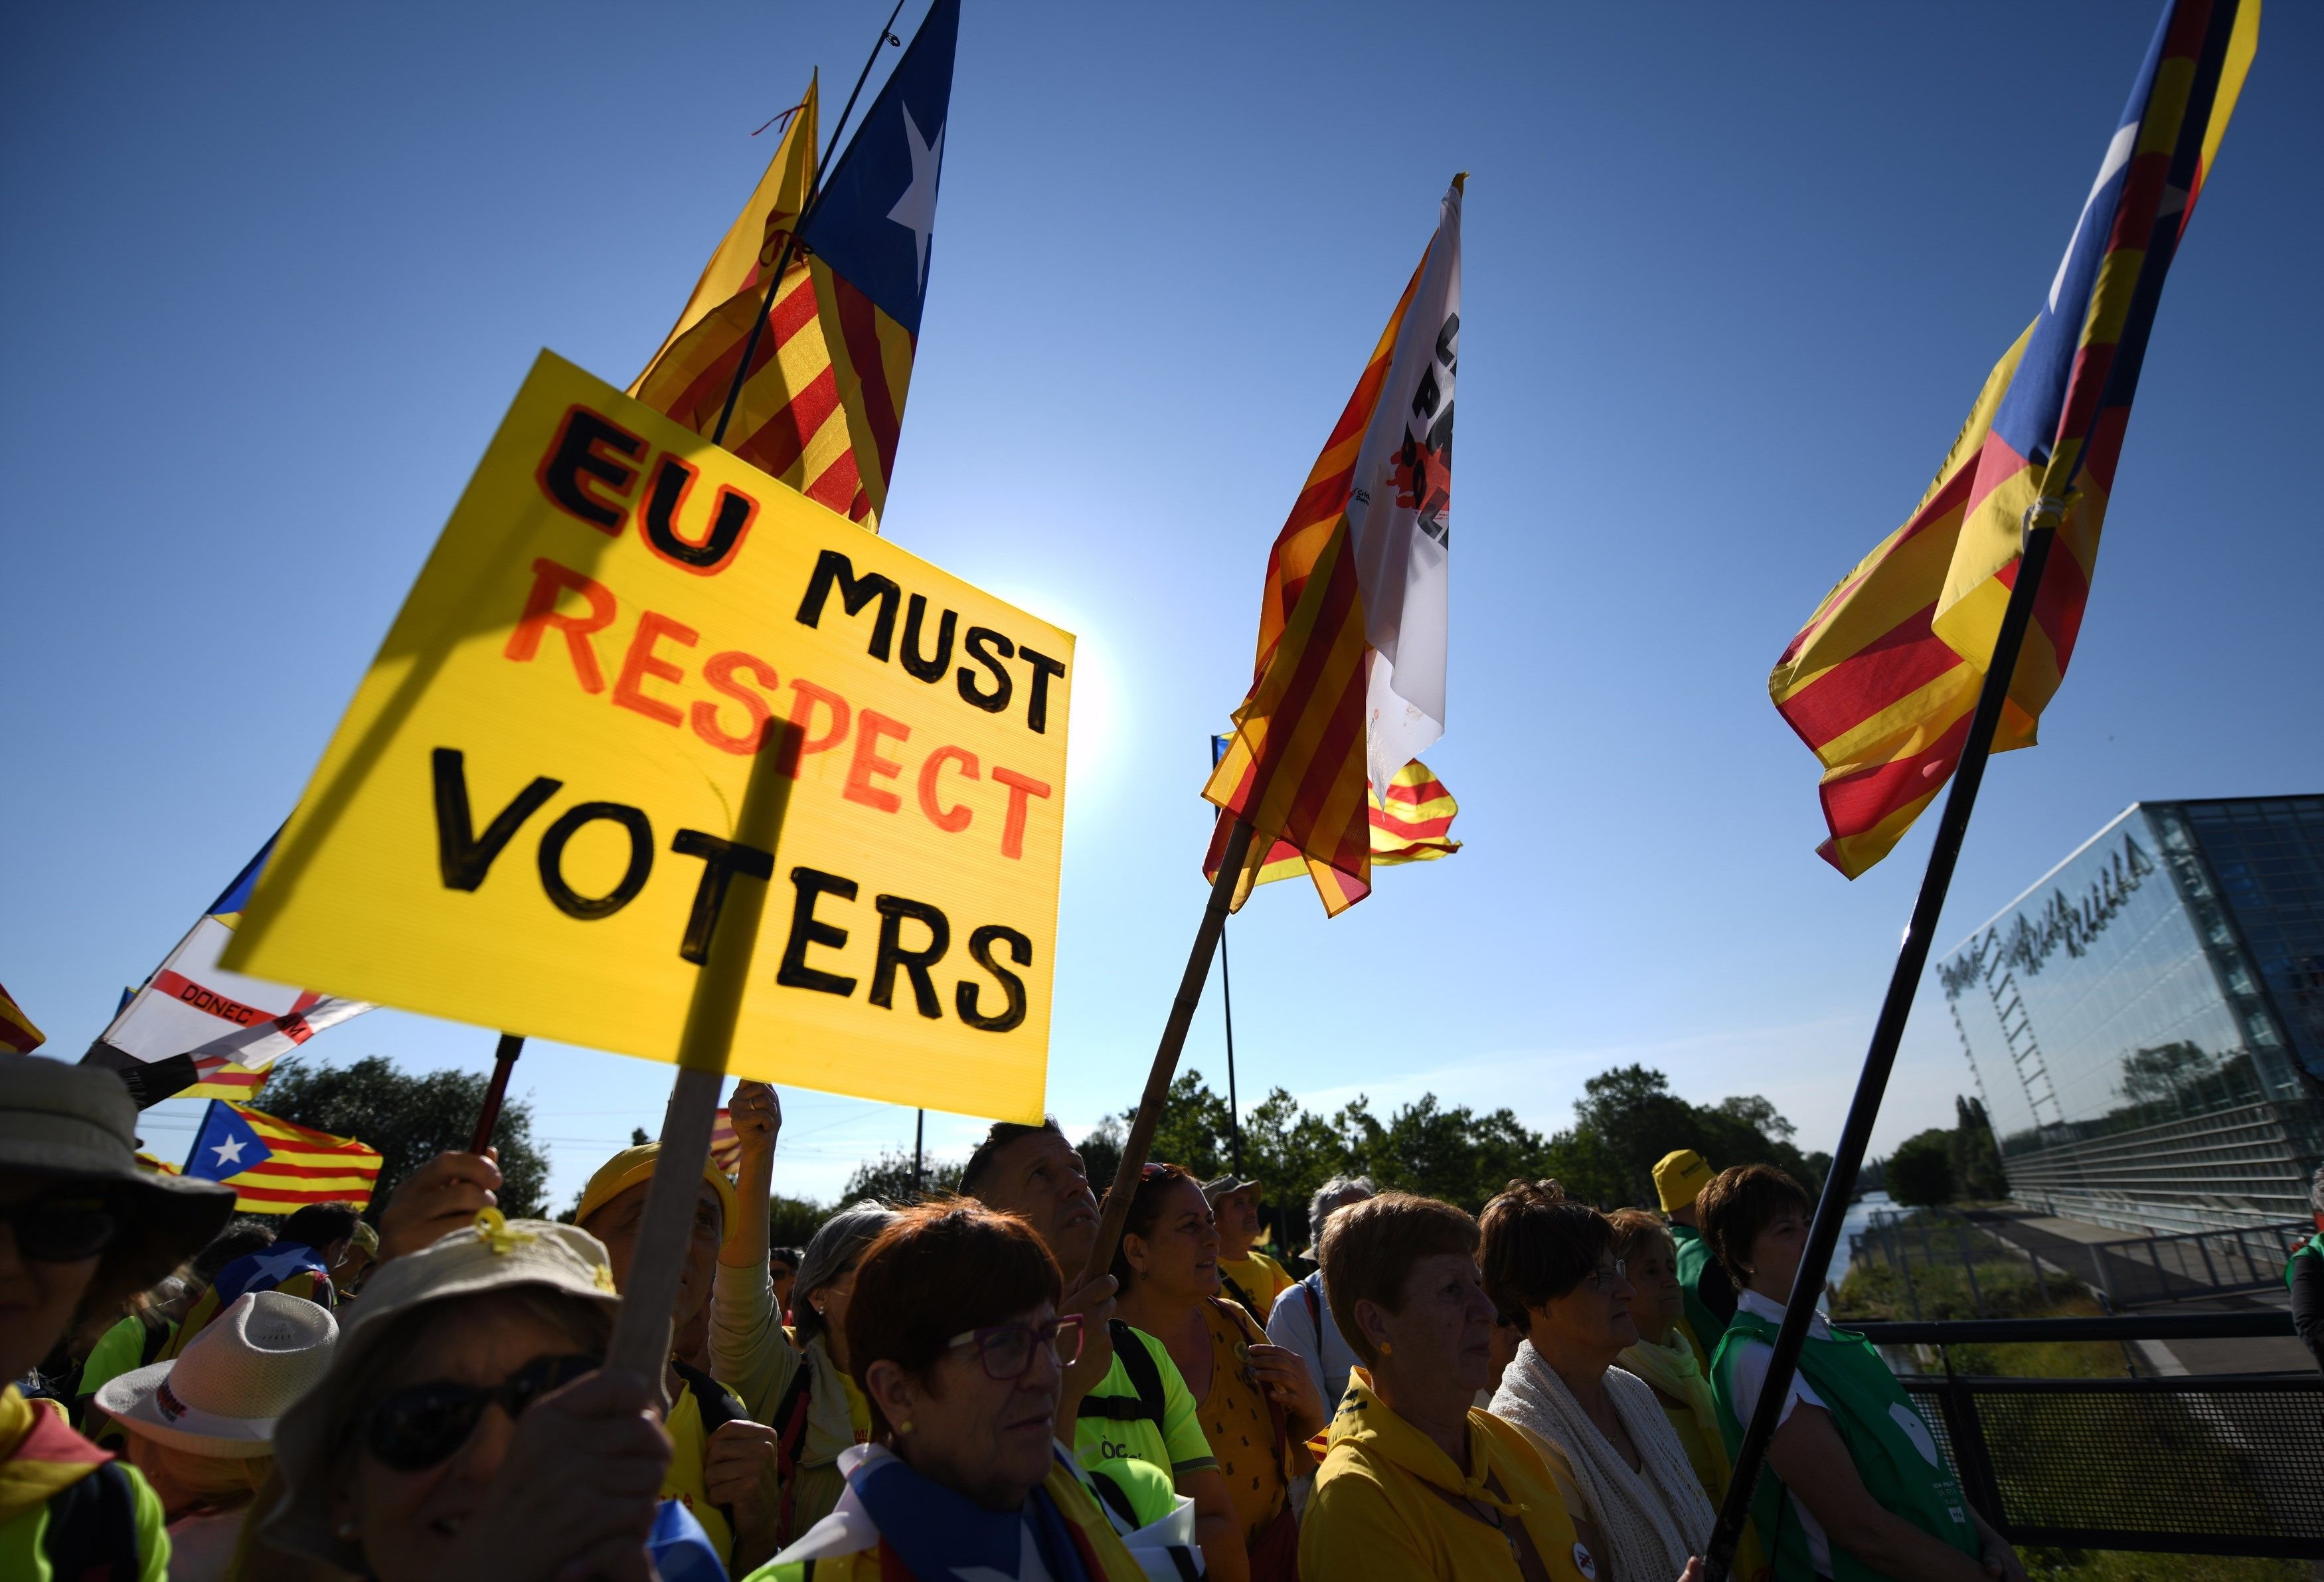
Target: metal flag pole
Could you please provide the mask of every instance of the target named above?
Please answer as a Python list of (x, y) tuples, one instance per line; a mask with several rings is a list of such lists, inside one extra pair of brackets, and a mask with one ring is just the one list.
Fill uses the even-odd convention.
[(1874, 1030), (1871, 1043), (1821, 1194), (1757, 1403), (1733, 1462), (1732, 1480), (1704, 1557), (1704, 1582), (1724, 1582), (1790, 1386), (1926, 962), (2058, 528), (2070, 507), (2070, 492), (2088, 439), (2077, 448), (2064, 488), (2054, 495), (2046, 493), (2024, 515), (2022, 552), (1995, 646), (1932, 845), (1928, 865)]
[(900, 47), (901, 42), (893, 30), (906, 0), (898, 0), (835, 124), (816, 171), (814, 189), (792, 228), (787, 232), (768, 282), (766, 292), (752, 320), (715, 429), (710, 437), (715, 444), (723, 444), (779, 289), (795, 248), (798, 235), (819, 204), (825, 177), (843, 131), (881, 51), (892, 44)]
[(1193, 944), (1178, 993), (1174, 1001), (1111, 1185), (1107, 1194), (1085, 1278), (1107, 1272), (1126, 1224), (1131, 1198), (1148, 1157), (1183, 1045), (1199, 1000), (1254, 835), (1250, 825), (1238, 819), (1233, 824)]
[(490, 1143), (504, 1099), (513, 1064), (521, 1054), (525, 1041), (522, 1036), (503, 1032), (499, 1038), (494, 1066), (481, 1108), (469, 1152), (481, 1156)]
[(913, 1161), (913, 1190), (916, 1198), (921, 1196), (925, 1189), (923, 1154), (925, 1119), (925, 1108), (916, 1110), (916, 1126)]

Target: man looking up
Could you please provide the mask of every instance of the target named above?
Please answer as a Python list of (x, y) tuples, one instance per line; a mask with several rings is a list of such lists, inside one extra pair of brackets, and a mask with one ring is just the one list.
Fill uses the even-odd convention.
[[(772, 1557), (777, 1546), (778, 1492), (765, 1474), (775, 1465), (776, 1436), (773, 1428), (748, 1420), (739, 1399), (706, 1374), (673, 1356), (665, 1372), (664, 1388), (670, 1403), (664, 1425), (674, 1446), (662, 1496), (680, 1501), (703, 1527), (732, 1576), (740, 1576)], [(661, 1145), (652, 1142), (615, 1153), (587, 1183), (575, 1214), (576, 1225), (604, 1244), (616, 1290), (626, 1287), (637, 1244), (646, 1198)], [(737, 1217), (734, 1188), (713, 1163), (706, 1163), (673, 1318), (674, 1344), (703, 1328), (722, 1240)]]
[(1059, 1263), (1066, 1282), (1059, 1314), (1084, 1314), (1085, 1342), (1079, 1360), (1066, 1371), (1056, 1432), (1090, 1472), (1102, 1474), (1106, 1463), (1128, 1460), (1150, 1462), (1167, 1475), (1179, 1495), (1192, 1500), (1207, 1575), (1220, 1582), (1246, 1582), (1249, 1560), (1226, 1485), (1198, 1420), (1194, 1400), (1163, 1343), (1112, 1318), (1116, 1281), (1110, 1273), (1086, 1274), (1098, 1228), (1098, 1203), (1080, 1158), (1052, 1118), (1037, 1126), (996, 1122), (964, 1167), (959, 1190), (991, 1208), (1023, 1217)]
[(1213, 1210), (1220, 1244), (1218, 1264), (1225, 1295), (1243, 1306), (1262, 1327), (1268, 1322), (1275, 1299), (1295, 1281), (1276, 1260), (1255, 1249), (1262, 1233), (1259, 1182), (1231, 1173), (1202, 1184), (1201, 1190)]
[(1698, 1200), (1716, 1173), (1695, 1150), (1677, 1150), (1667, 1154), (1654, 1167), (1652, 1177), (1676, 1248), (1676, 1271), (1683, 1292), (1683, 1326), (1701, 1355), (1701, 1363), (1706, 1369), (1738, 1306), (1735, 1289), (1702, 1233)]

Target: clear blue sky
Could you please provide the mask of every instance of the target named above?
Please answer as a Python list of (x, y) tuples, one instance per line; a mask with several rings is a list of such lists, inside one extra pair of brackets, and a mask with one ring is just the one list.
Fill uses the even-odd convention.
[[(1371, 900), (1334, 923), (1293, 885), (1263, 891), (1231, 930), (1244, 1093), (1281, 1083), (1314, 1106), (1439, 1095), (1562, 1125), (1586, 1076), (1643, 1059), (1696, 1100), (1759, 1091), (1830, 1147), (1927, 850), (1928, 825), (1853, 886), (1816, 860), (1815, 764), (1766, 701), (1766, 671), (1825, 588), (1912, 508), (1988, 367), (2045, 291), (2153, 23), (2153, 5), (1096, 7), (968, 0), (927, 310), (887, 528), (896, 541), (1077, 631), (1081, 645), (1050, 1097), (1070, 1126), (1132, 1101), (1200, 910), (1204, 740), (1244, 691), (1266, 550), (1461, 169), (1468, 189), (1449, 733), (1429, 761), (1462, 801), (1458, 857), (1385, 874)], [(748, 135), (821, 67), (835, 108), (885, 5), (45, 7), (20, 14), (0, 69), (0, 456), (11, 491), (0, 622), (0, 976), (63, 1052), (77, 1052), (289, 809), (530, 359), (545, 345), (619, 384), (650, 354), (771, 150)], [(2324, 230), (2324, 8), (2281, 4), (2170, 285), (2130, 432), (2087, 626), (2039, 748), (1997, 763), (1938, 943), (1948, 946), (2133, 800), (2324, 789), (2318, 268)], [(657, 1128), (668, 1069), (588, 1051), (536, 1047), (521, 1068), (565, 1198), (634, 1123)], [(780, 1184), (828, 1197), (860, 1155), (911, 1141), (910, 1111), (792, 1093)], [(1949, 1120), (1969, 1073), (1938, 997), (1923, 993), (1877, 1143)], [(383, 1012), (326, 1036), (315, 1053), (482, 1069), (491, 1032)], [(1215, 978), (1187, 1060), (1222, 1077)], [(956, 1156), (977, 1124), (931, 1116), (931, 1144)], [(148, 1139), (182, 1151), (185, 1121), (155, 1113)]]

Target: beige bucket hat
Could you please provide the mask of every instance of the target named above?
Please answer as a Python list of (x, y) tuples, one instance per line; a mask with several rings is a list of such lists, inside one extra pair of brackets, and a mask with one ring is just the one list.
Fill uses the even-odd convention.
[(96, 1392), (96, 1404), (126, 1431), (203, 1456), (241, 1459), (272, 1454), (277, 1420), (324, 1376), (339, 1334), (333, 1314), (312, 1301), (272, 1290), (245, 1293), (190, 1339), (180, 1357), (119, 1374)]
[(451, 1233), (423, 1250), (387, 1262), (373, 1273), (321, 1380), (279, 1420), (273, 1439), (285, 1494), (262, 1526), (267, 1542), (362, 1575), (366, 1564), (359, 1547), (336, 1534), (330, 1511), (333, 1454), (380, 1344), (403, 1317), (433, 1304), (516, 1288), (537, 1287), (560, 1291), (617, 1312), (620, 1303), (603, 1243), (573, 1226), (544, 1221), (506, 1221), (488, 1208), (471, 1228)]

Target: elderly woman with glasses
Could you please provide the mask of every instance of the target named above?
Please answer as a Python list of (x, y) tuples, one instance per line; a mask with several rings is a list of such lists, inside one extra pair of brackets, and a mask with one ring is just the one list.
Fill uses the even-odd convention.
[(576, 1227), (546, 1222), (505, 1222), (488, 1210), (476, 1225), (382, 1266), (335, 1348), (328, 1371), (276, 1424), (275, 1447), (285, 1494), (259, 1531), (264, 1543), (379, 1582), (581, 1577), (646, 1582), (671, 1442), (659, 1423), (656, 1382), (599, 1368), (619, 1302), (603, 1244)]
[(1525, 1325), (1526, 1335), (1495, 1394), (1491, 1411), (1565, 1452), (1601, 1549), (1618, 1579), (1674, 1576), (1706, 1546), (1717, 1516), (1651, 1387), (1613, 1364), (1641, 1336), (1629, 1309), (1637, 1294), (1616, 1250), (1615, 1227), (1597, 1208), (1567, 1199), (1555, 1181), (1512, 1181), (1482, 1214), (1483, 1286), (1504, 1318)]
[(923, 1578), (970, 1576), (1047, 1582), (1137, 1582), (1145, 1573), (1116, 1535), (1074, 1461), (1054, 1438), (1065, 1374), (1084, 1345), (1082, 1316), (1056, 1313), (1063, 1281), (1056, 1262), (1025, 1221), (956, 1199), (903, 1209), (862, 1256), (846, 1316), (848, 1365), (872, 1411), (873, 1443), (845, 1451), (839, 1460), (848, 1485), (832, 1513), (752, 1577), (757, 1582), (872, 1582), (901, 1575)]

